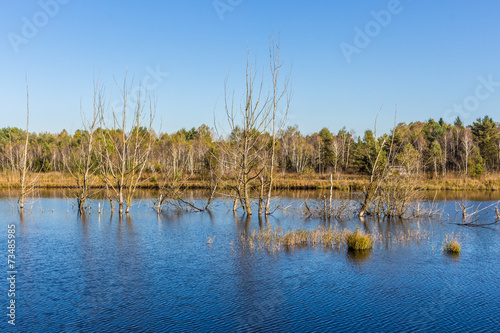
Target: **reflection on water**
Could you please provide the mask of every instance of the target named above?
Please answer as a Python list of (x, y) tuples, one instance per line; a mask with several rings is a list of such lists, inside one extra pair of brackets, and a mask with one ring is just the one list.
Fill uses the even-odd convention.
[[(422, 191), (426, 200), (449, 201), (500, 201), (500, 191)], [(283, 199), (304, 200), (304, 199), (311, 200), (329, 196), (329, 190), (278, 190), (274, 192), (276, 196)], [(72, 189), (38, 189), (36, 193), (36, 198), (71, 198), (75, 197), (76, 190)], [(335, 190), (333, 193), (333, 199), (360, 199), (360, 192), (348, 192)], [(137, 189), (136, 193), (136, 197), (140, 199), (155, 199), (158, 195), (158, 191), (149, 189)], [(189, 190), (184, 192), (187, 199), (206, 198), (211, 193), (203, 190)], [(14, 198), (18, 195), (19, 191), (15, 189), (12, 190), (0, 189), (0, 198)], [(95, 199), (102, 200), (106, 202), (103, 191), (97, 191)]]
[(454, 261), (458, 261), (460, 259), (460, 255), (459, 253), (447, 252), (443, 252), (443, 256), (447, 256), (446, 257), (453, 260)]
[[(92, 209), (80, 217), (69, 201), (63, 198), (41, 198), (32, 211), (19, 214), (7, 200), (0, 200), (1, 248), (7, 248), (7, 223), (16, 224), (18, 270), (17, 319), (16, 331), (37, 332), (88, 332), (259, 331), (285, 332), (296, 331), (494, 331), (499, 327), (500, 287), (497, 280), (500, 272), (500, 235), (498, 225), (490, 229), (461, 227), (454, 224), (454, 202), (448, 202), (445, 212), (451, 216), (441, 220), (381, 220), (323, 221), (299, 218), (289, 213), (260, 218), (231, 213), (222, 205), (211, 213), (166, 212), (158, 215), (147, 201), (138, 202), (129, 216), (97, 214), (97, 201), (91, 201)], [(287, 230), (319, 226), (353, 229), (357, 226), (366, 232), (381, 235), (426, 234), (419, 241), (390, 238), (375, 242), (373, 251), (352, 251), (311, 247), (285, 251), (250, 250), (240, 235), (269, 227)], [(455, 257), (441, 252), (445, 234), (457, 233), (463, 245), (461, 254)], [(0, 324), (2, 332), (13, 331), (4, 321)], [(0, 304), (7, 304), (7, 293), (0, 293)], [(213, 238), (213, 244), (207, 245), (207, 237)]]
[(348, 260), (356, 265), (360, 265), (369, 260), (372, 254), (372, 251), (363, 250), (361, 251), (354, 250), (348, 249), (347, 252), (347, 258)]

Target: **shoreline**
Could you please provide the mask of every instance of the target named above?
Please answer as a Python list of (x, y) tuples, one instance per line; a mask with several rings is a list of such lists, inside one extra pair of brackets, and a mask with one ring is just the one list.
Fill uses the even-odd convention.
[[(464, 177), (461, 175), (448, 175), (435, 178), (430, 178), (426, 176), (415, 176), (415, 185), (417, 189), (428, 191), (500, 191), (500, 174), (492, 173), (479, 178)], [(274, 181), (274, 189), (279, 190), (323, 190), (330, 189), (330, 175), (306, 175), (288, 174), (284, 176), (281, 173)], [(57, 172), (50, 172), (38, 174), (35, 188), (42, 189), (74, 189), (78, 188), (74, 179), (68, 174)], [(368, 176), (347, 174), (336, 174), (333, 180), (333, 190), (349, 192), (360, 192), (368, 183)], [(210, 189), (209, 182), (199, 177), (186, 178), (180, 185), (180, 189), (201, 190)], [(0, 189), (16, 189), (20, 188), (17, 175), (10, 172), (0, 173)], [(151, 181), (149, 175), (138, 188), (156, 190), (160, 188), (160, 181)], [(104, 188), (104, 184), (98, 180), (90, 188), (99, 189)], [(222, 189), (229, 189), (230, 185), (230, 181), (221, 188)]]

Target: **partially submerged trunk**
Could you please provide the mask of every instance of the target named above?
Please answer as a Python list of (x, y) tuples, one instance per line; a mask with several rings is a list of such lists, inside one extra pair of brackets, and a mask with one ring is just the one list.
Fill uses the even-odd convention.
[(123, 186), (119, 185), (119, 215), (123, 215), (124, 209), (124, 205), (123, 190)]
[(26, 181), (27, 175), (27, 158), (29, 138), (29, 95), (28, 84), (26, 81), (27, 97), (27, 115), (26, 136), (24, 150), (22, 160), (22, 164), (20, 167), (20, 176), (21, 190), (19, 198), (19, 207), (21, 210), (24, 208), (27, 191)]
[(85, 205), (86, 199), (80, 197), (80, 198), (77, 199), (78, 209), (79, 214), (81, 214), (81, 215), (85, 213)]
[(360, 217), (364, 217), (367, 213), (368, 210), (372, 202), (375, 192), (376, 188), (373, 184), (369, 184), (367, 189), (365, 192), (365, 194), (363, 202), (358, 215)]

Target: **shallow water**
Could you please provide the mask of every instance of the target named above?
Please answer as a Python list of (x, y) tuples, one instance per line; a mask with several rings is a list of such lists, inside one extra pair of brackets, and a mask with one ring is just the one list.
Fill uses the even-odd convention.
[[(132, 209), (130, 218), (119, 219), (117, 215), (110, 216), (107, 204), (102, 215), (97, 214), (97, 201), (91, 202), (92, 208), (86, 219), (78, 218), (71, 201), (63, 198), (40, 198), (21, 217), (8, 199), (0, 199), (0, 245), (3, 270), (7, 275), (7, 225), (16, 224), (16, 325), (13, 329), (7, 322), (6, 309), (0, 327), (1, 331), (34, 332), (71, 332), (280, 331), (496, 331), (500, 325), (500, 287), (498, 280), (500, 269), (500, 228), (467, 228), (454, 224), (459, 220), (453, 200), (439, 202), (446, 207), (443, 219), (402, 221), (332, 221), (332, 226), (353, 230), (355, 226), (380, 235), (396, 235), (416, 231), (428, 235), (418, 242), (378, 241), (370, 253), (353, 253), (344, 249), (307, 248), (271, 252), (247, 247), (240, 235), (269, 225), (287, 230), (328, 225), (325, 221), (301, 218), (292, 212), (278, 213), (267, 221), (230, 214), (224, 205), (219, 205), (213, 213), (168, 213), (158, 217), (147, 200), (140, 201)], [(444, 255), (441, 249), (445, 234), (456, 233), (462, 243), (462, 253), (458, 256)], [(8, 283), (4, 280), (0, 300), (4, 310), (8, 303)], [(288, 203), (297, 204), (299, 199), (286, 199)], [(214, 239), (211, 245), (206, 244), (209, 237)], [(489, 206), (490, 202), (482, 202), (481, 207)]]

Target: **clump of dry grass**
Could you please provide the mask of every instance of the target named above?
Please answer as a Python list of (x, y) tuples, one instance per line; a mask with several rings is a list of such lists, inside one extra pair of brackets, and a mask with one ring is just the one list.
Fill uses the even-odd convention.
[(273, 252), (278, 250), (309, 247), (322, 246), (329, 248), (335, 247), (339, 248), (343, 245), (348, 234), (348, 231), (335, 228), (331, 228), (320, 227), (311, 230), (301, 229), (284, 232), (281, 227), (274, 228), (268, 228), (257, 231), (253, 231), (249, 234), (242, 233), (241, 237), (242, 243), (251, 249), (265, 249)]
[(352, 250), (360, 251), (364, 250), (368, 250), (372, 249), (373, 245), (372, 238), (371, 236), (362, 232), (361, 232), (359, 228), (355, 228), (357, 229), (353, 232), (348, 234), (347, 238), (346, 239), (348, 248)]
[(461, 251), (461, 245), (457, 238), (453, 234), (450, 236), (446, 235), (442, 250), (447, 253), (454, 254), (459, 254)]
[(414, 230), (402, 231), (397, 233), (385, 232), (387, 233), (374, 232), (369, 234), (362, 231), (358, 227), (353, 231), (346, 229), (341, 229), (337, 227), (328, 227), (321, 226), (310, 230), (304, 229), (300, 229), (288, 231), (283, 231), (281, 227), (273, 228), (269, 227), (259, 230), (255, 230), (249, 233), (243, 232), (240, 236), (240, 240), (244, 247), (253, 250), (260, 250), (264, 249), (273, 252), (280, 250), (286, 250), (321, 246), (328, 249), (334, 248), (339, 249), (346, 247), (352, 250), (365, 250), (372, 249), (375, 244), (395, 245), (402, 244), (419, 244), (424, 241), (429, 241), (432, 236), (431, 232), (424, 230)]

